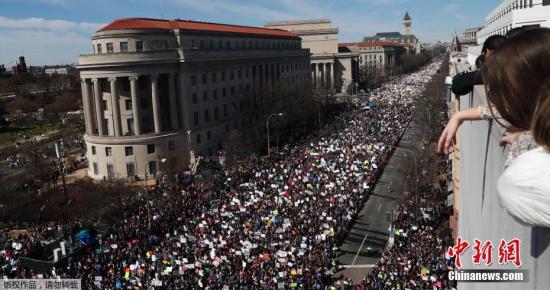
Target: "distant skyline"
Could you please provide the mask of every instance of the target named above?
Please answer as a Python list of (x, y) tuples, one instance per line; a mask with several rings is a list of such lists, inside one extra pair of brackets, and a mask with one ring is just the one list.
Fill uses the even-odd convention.
[(139, 17), (173, 19), (178, 18), (241, 25), (262, 26), (268, 21), (327, 18), (332, 20), (334, 26), (339, 27), (339, 42), (359, 41), (364, 37), (380, 32), (401, 31), (403, 15), (408, 11), (413, 19), (413, 31), (421, 41), (450, 40), (455, 31), (461, 33), (465, 28), (482, 25), (486, 15), (502, 1), (500, 0), (310, 0), (117, 0), (0, 0), (0, 63), (8, 67), (14, 65), (19, 56), (25, 56), (27, 65), (49, 65), (77, 63), (79, 54), (91, 53), (91, 34), (116, 18)]

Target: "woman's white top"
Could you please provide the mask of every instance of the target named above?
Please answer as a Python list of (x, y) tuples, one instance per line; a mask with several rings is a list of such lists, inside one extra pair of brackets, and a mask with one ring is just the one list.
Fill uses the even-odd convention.
[(539, 148), (520, 154), (504, 171), (498, 180), (497, 189), (501, 205), (506, 209), (509, 214), (524, 224), (532, 226), (539, 226), (550, 227), (550, 152), (540, 146)]

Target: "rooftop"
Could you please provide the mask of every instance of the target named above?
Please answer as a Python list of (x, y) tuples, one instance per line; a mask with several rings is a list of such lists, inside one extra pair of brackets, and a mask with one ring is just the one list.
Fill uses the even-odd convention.
[(304, 24), (316, 24), (327, 23), (331, 23), (331, 19), (313, 19), (309, 20), (298, 20), (282, 21), (278, 21), (266, 22), (265, 26), (267, 27), (278, 26), (295, 25)]
[(222, 32), (229, 33), (247, 34), (287, 38), (298, 38), (295, 34), (286, 30), (234, 25), (215, 23), (176, 19), (174, 20), (155, 19), (145, 18), (123, 18), (121, 19), (117, 19), (103, 27), (98, 32), (117, 30), (169, 30), (173, 29), (186, 30)]
[(373, 42), (359, 42), (339, 43), (338, 46), (341, 47), (348, 47), (352, 46), (363, 47), (385, 46), (395, 46), (404, 47), (405, 45), (396, 42), (382, 41), (377, 41)]

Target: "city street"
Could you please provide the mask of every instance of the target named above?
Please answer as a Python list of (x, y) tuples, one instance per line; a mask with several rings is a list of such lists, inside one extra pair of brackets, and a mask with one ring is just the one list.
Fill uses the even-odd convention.
[(416, 154), (421, 150), (423, 134), (422, 126), (418, 118), (409, 125), (398, 146), (406, 149), (397, 148), (391, 158), (367, 201), (359, 214), (348, 235), (340, 248), (341, 255), (338, 261), (347, 269), (343, 271), (345, 276), (350, 277), (356, 283), (360, 282), (373, 264), (377, 262), (388, 242), (390, 222), (387, 220), (388, 214), (392, 215), (393, 210), (397, 208), (404, 197), (404, 193), (412, 189), (407, 187), (407, 183), (414, 187), (413, 173), (414, 169), (414, 159), (409, 150), (413, 150)]

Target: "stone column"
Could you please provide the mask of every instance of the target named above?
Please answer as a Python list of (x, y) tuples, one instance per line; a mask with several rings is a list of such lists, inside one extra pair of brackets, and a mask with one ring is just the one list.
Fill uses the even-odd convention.
[(95, 78), (94, 80), (93, 78), (94, 96), (94, 100), (96, 112), (96, 119), (99, 137), (104, 135), (104, 112), (102, 94), (101, 89), (99, 83), (99, 79)]
[(113, 123), (114, 135), (117, 136), (121, 136), (122, 128), (121, 129), (120, 107), (119, 97), (117, 92), (117, 88), (116, 77), (112, 77), (114, 78), (109, 78), (111, 93), (110, 91), (112, 106), (112, 115)]
[(93, 130), (92, 113), (89, 100), (91, 96), (89, 94), (89, 87), (88, 83), (86, 79), (82, 79), (81, 82), (82, 100), (83, 104), (84, 118), (85, 124), (86, 134), (91, 135), (93, 134)]
[(175, 80), (174, 82), (175, 74), (171, 72), (168, 76), (169, 80), (168, 82), (169, 86), (169, 96), (170, 112), (170, 116), (171, 120), (172, 130), (177, 130), (179, 129), (178, 122), (178, 107), (176, 94), (175, 85)]
[(151, 80), (152, 100), (152, 106), (154, 121), (154, 129), (155, 133), (161, 133), (162, 129), (162, 125), (160, 115), (160, 102), (159, 95), (158, 78), (158, 74), (155, 74), (150, 76)]
[(329, 76), (330, 78), (329, 83), (329, 87), (330, 89), (334, 89), (335, 85), (335, 81), (334, 76), (335, 78), (335, 73), (334, 64), (336, 63), (331, 63), (330, 65), (329, 72)]
[(324, 63), (320, 63), (318, 64), (319, 68), (319, 87), (323, 89), (326, 88), (325, 75), (325, 65)]
[(318, 77), (317, 68), (317, 64), (314, 63), (312, 64), (313, 68), (313, 83), (314, 87), (317, 87), (318, 83), (317, 75)]
[(140, 107), (140, 103), (139, 99), (137, 95), (137, 86), (138, 76), (129, 76), (131, 93), (132, 107), (133, 118), (134, 128), (134, 134), (137, 135), (141, 135), (141, 122)]

